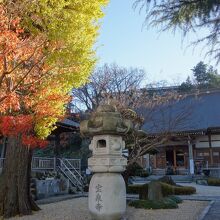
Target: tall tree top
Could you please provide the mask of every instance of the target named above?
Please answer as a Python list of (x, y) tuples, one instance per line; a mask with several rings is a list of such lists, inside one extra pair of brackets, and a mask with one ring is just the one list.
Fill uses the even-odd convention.
[(219, 41), (220, 31), (220, 0), (183, 0), (179, 1), (173, 0), (135, 0), (134, 6), (142, 9), (146, 8), (146, 24), (153, 26), (160, 26), (162, 31), (167, 30), (174, 30), (178, 29), (182, 30), (184, 35), (191, 31), (195, 31), (196, 32), (204, 28), (208, 29), (208, 33), (204, 30), (205, 35), (200, 37), (194, 44), (205, 43), (208, 49), (208, 54), (218, 62), (220, 61), (220, 45)]
[(55, 122), (60, 118), (64, 116), (65, 110), (65, 105), (69, 97), (68, 93), (73, 87), (77, 87), (86, 81), (96, 61), (95, 52), (93, 48), (98, 33), (99, 23), (98, 19), (103, 16), (102, 8), (108, 2), (105, 0), (92, 0), (88, 1), (62, 0), (60, 1), (46, 0), (31, 1), (23, 0), (9, 1), (0, 4), (1, 9), (0, 14), (0, 88), (0, 131), (4, 131), (6, 119), (11, 120), (11, 125), (17, 121), (25, 121), (32, 125), (28, 132), (43, 138), (47, 137), (54, 127)]

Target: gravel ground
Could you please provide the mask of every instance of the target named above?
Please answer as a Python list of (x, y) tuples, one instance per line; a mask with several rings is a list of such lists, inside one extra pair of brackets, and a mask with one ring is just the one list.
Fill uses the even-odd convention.
[(178, 209), (174, 209), (168, 210), (170, 209), (152, 210), (136, 209), (132, 207), (129, 207), (127, 211), (126, 216), (129, 216), (129, 220), (179, 220), (197, 220), (200, 215), (204, 209), (209, 203), (208, 202), (200, 201), (185, 201), (181, 204), (179, 204), (179, 208)]
[[(11, 220), (91, 220), (91, 218), (87, 206), (87, 198), (78, 198), (76, 199), (68, 200), (56, 203), (49, 204), (39, 206), (43, 209), (40, 211), (35, 213), (31, 216), (17, 217), (11, 218)], [(203, 210), (208, 204), (208, 202), (198, 201), (185, 201), (181, 204), (179, 204), (179, 209), (165, 210), (152, 210), (136, 209), (132, 207), (127, 208), (126, 216), (128, 220), (172, 220), (196, 220)]]

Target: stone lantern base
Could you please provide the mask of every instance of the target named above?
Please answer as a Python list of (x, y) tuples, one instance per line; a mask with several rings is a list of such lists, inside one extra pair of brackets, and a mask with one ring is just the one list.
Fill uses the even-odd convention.
[(89, 190), (89, 209), (91, 213), (93, 218), (97, 220), (117, 220), (121, 219), (126, 210), (126, 189), (124, 180), (120, 173), (95, 173), (92, 178), (90, 183)]

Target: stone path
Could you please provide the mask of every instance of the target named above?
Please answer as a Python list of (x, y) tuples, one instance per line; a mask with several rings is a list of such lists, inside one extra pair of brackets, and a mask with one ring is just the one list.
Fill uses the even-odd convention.
[(218, 186), (213, 186), (199, 185), (195, 183), (180, 183), (180, 185), (187, 186), (192, 186), (196, 188), (196, 194), (191, 195), (193, 196), (197, 196), (212, 197), (219, 197), (220, 199), (220, 187)]
[(193, 183), (189, 184), (180, 184), (183, 185), (187, 185), (191, 186), (196, 187), (196, 189), (197, 193), (193, 195), (187, 196), (180, 196), (181, 198), (185, 200), (189, 200), (212, 201), (210, 205), (204, 211), (204, 215), (199, 219), (202, 220), (220, 220), (220, 187), (218, 186), (208, 186), (200, 185)]
[[(184, 200), (188, 200), (203, 201), (220, 201), (220, 197), (218, 196), (201, 196), (197, 195), (199, 196), (195, 195), (179, 195), (177, 196)], [(220, 218), (218, 219), (220, 220)]]
[(206, 214), (202, 219), (203, 220), (220, 220), (220, 201), (214, 201), (213, 203)]

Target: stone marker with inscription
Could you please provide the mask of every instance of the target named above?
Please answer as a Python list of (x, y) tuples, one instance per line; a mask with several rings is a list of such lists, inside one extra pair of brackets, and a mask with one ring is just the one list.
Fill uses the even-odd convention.
[(127, 164), (127, 159), (122, 156), (122, 150), (126, 147), (122, 137), (132, 130), (132, 123), (128, 120), (122, 118), (119, 112), (111, 105), (102, 105), (97, 108), (97, 111), (92, 114), (90, 119), (81, 122), (80, 127), (81, 135), (93, 137), (89, 149), (93, 151), (93, 156), (88, 161), (89, 168), (93, 171), (94, 174), (91, 180), (89, 188), (89, 209), (94, 219), (101, 220), (119, 220), (126, 211), (126, 189), (124, 180), (120, 173), (124, 171)]

